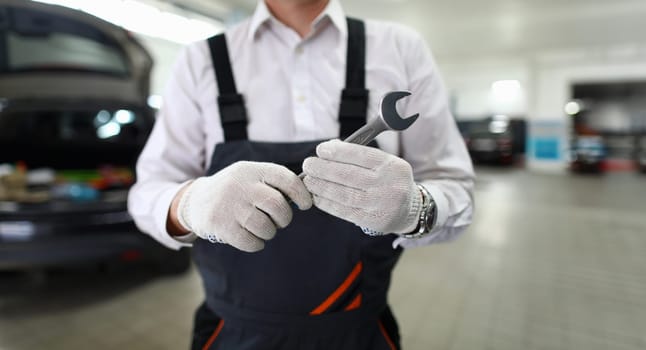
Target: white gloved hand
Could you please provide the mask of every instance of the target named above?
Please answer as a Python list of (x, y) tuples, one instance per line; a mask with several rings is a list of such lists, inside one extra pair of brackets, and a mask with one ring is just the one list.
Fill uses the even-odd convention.
[(285, 196), (291, 199), (302, 210), (308, 210), (312, 205), (311, 195), (297, 175), (283, 166), (267, 163), (241, 161), (231, 165), (211, 176), (199, 178), (190, 184), (180, 199), (177, 211), (177, 217), (181, 225), (201, 238), (228, 244), (242, 251), (255, 252), (263, 249), (266, 240), (270, 240), (275, 236), (277, 229), (286, 227), (292, 221), (292, 210)]
[(405, 160), (375, 148), (348, 143), (337, 140), (321, 143), (317, 148), (317, 156), (306, 159), (303, 165), (303, 170), (306, 175), (304, 182), (314, 198), (314, 205), (327, 213), (365, 228), (386, 233), (410, 233), (417, 227), (422, 205), (422, 196), (413, 179), (412, 168)]

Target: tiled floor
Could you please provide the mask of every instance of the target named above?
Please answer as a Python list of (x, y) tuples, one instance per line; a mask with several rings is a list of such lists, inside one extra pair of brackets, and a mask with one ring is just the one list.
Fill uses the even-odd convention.
[[(501, 169), (480, 169), (477, 190), (477, 212), (474, 223), (468, 233), (453, 243), (407, 251), (396, 270), (390, 299), (401, 322), (405, 350), (447, 349), (586, 349), (646, 349), (646, 177), (628, 174), (599, 177), (548, 176)], [(200, 283), (194, 271), (179, 277), (160, 277), (151, 272), (125, 271), (104, 274), (89, 270), (50, 275), (44, 283), (39, 276), (0, 274), (0, 350), (42, 349), (186, 349), (188, 343), (193, 309), (201, 299)]]

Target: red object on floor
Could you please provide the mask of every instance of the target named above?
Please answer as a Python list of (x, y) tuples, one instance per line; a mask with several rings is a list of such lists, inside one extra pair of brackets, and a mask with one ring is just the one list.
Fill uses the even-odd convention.
[(605, 172), (631, 172), (636, 171), (637, 167), (635, 161), (626, 159), (607, 159), (602, 162), (602, 170)]

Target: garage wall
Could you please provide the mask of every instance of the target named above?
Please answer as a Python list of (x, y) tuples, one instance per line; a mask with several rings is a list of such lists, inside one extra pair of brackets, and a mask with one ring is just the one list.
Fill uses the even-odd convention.
[[(515, 117), (523, 118), (527, 114), (531, 93), (531, 72), (526, 61), (510, 58), (501, 58), (475, 62), (451, 60), (439, 63), (441, 73), (444, 77), (448, 88), (453, 99), (453, 112), (458, 120), (472, 120), (496, 114), (504, 114)], [(492, 91), (492, 83), (502, 80), (506, 81), (515, 80), (520, 83), (520, 91), (516, 94), (499, 96)]]

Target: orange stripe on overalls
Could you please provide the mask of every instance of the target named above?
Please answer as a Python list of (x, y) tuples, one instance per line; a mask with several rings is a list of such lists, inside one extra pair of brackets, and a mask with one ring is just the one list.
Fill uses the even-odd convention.
[(381, 321), (379, 321), (378, 324), (381, 332), (389, 346), (391, 350), (397, 350), (397, 349), (394, 344), (390, 337), (386, 331)]
[(203, 346), (202, 350), (208, 350), (213, 343), (215, 341), (222, 329), (224, 324), (224, 320), (220, 320), (215, 330), (211, 336), (208, 340), (206, 344)]
[(351, 272), (339, 287), (320, 305), (310, 312), (310, 315), (319, 315), (323, 313), (333, 304), (337, 301), (356, 279), (362, 270), (362, 263), (360, 260), (355, 266)]
[(344, 310), (345, 311), (350, 311), (359, 308), (361, 304), (362, 299), (362, 295), (360, 292), (351, 302), (351, 303), (346, 306)]

